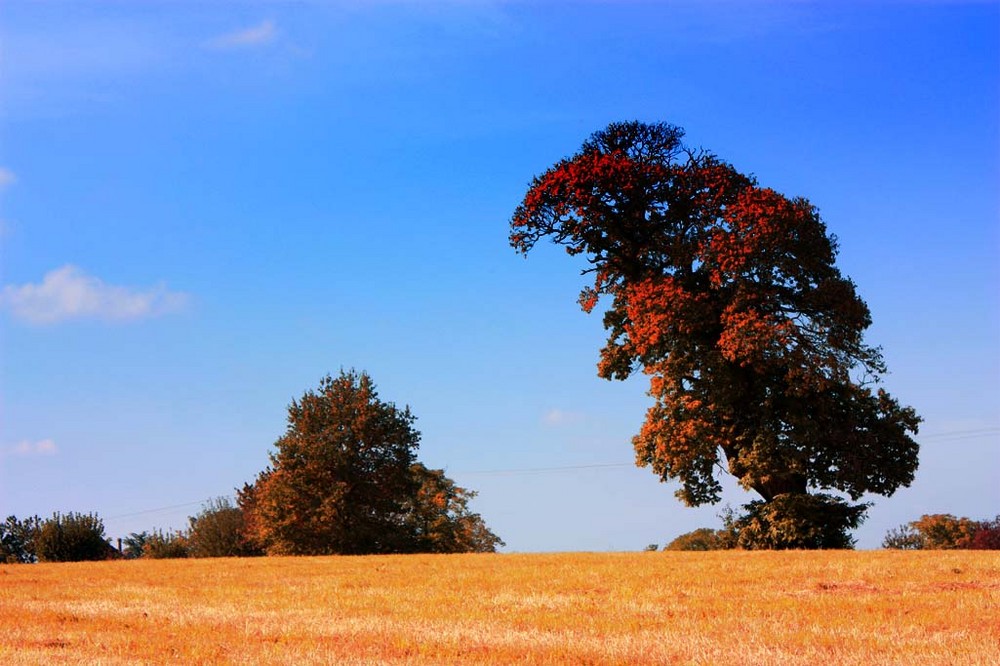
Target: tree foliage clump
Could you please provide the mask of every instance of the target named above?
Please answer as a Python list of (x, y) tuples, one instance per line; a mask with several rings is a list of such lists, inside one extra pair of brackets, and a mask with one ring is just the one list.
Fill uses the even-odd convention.
[(700, 528), (676, 537), (664, 547), (664, 551), (706, 551), (726, 549), (728, 547), (724, 531), (710, 528)]
[(475, 494), (459, 487), (437, 470), (430, 470), (417, 463), (415, 453), (421, 439), (410, 410), (381, 400), (369, 375), (350, 371), (325, 377), (316, 391), (309, 391), (289, 406), (287, 431), (276, 443), (270, 466), (238, 493), (238, 502), (245, 515), (247, 536), (269, 554), (356, 554), (490, 550), (503, 543), (487, 529), (479, 516), (468, 511), (467, 503)]
[(744, 506), (745, 513), (734, 520), (730, 528), (734, 534), (736, 547), (749, 550), (826, 549), (849, 549), (854, 547), (854, 540), (849, 533), (862, 522), (867, 504), (852, 505), (840, 498), (825, 494), (789, 493), (777, 496), (770, 501), (754, 501)]
[(471, 511), (467, 505), (478, 493), (459, 486), (445, 475), (443, 470), (428, 469), (421, 463), (415, 463), (411, 468), (411, 473), (418, 484), (415, 495), (406, 505), (406, 525), (411, 541), (410, 549), (414, 552), (449, 553), (476, 552), (494, 552), (505, 543), (488, 528), (480, 515)]
[(964, 517), (957, 517), (951, 514), (924, 514), (921, 518), (889, 531), (883, 541), (883, 548), (911, 550), (992, 549), (1000, 549), (1000, 515), (992, 520), (977, 521)]
[(991, 520), (980, 521), (971, 541), (969, 545), (969, 549), (984, 550), (1000, 550), (1000, 514)]
[(182, 531), (172, 531), (154, 530), (148, 534), (144, 533), (141, 558), (146, 559), (175, 559), (186, 558), (190, 556), (187, 535)]
[(246, 522), (243, 510), (224, 497), (219, 497), (208, 501), (197, 515), (189, 518), (190, 526), (186, 536), (188, 553), (192, 557), (240, 557), (253, 556), (263, 554), (246, 534)]
[(32, 563), (37, 561), (37, 552), (36, 548), (38, 535), (41, 529), (42, 521), (37, 515), (23, 519), (18, 519), (15, 515), (10, 515), (0, 525), (0, 563)]
[(104, 560), (112, 557), (113, 549), (106, 540), (103, 522), (96, 514), (85, 514), (70, 512), (65, 514), (57, 513), (42, 523), (37, 538), (36, 547), (38, 560), (42, 562), (63, 562)]
[(122, 555), (124, 559), (140, 559), (143, 555), (145, 545), (150, 537), (150, 533), (146, 531), (134, 532), (130, 534), (122, 539)]
[[(767, 506), (749, 504), (746, 527), (756, 543), (845, 544), (846, 534), (788, 536), (787, 529), (816, 517), (826, 529), (850, 529), (864, 509), (851, 513), (836, 495), (814, 491), (833, 490), (857, 500), (866, 493), (888, 495), (913, 481), (919, 448), (910, 435), (916, 433), (920, 418), (876, 385), (886, 369), (879, 349), (866, 344), (862, 336), (872, 319), (853, 282), (835, 267), (836, 245), (813, 205), (803, 198), (789, 199), (709, 153), (685, 148), (682, 130), (669, 124), (614, 123), (587, 140), (579, 152), (535, 178), (511, 220), (510, 243), (523, 255), (545, 238), (586, 259), (593, 282), (582, 290), (579, 303), (587, 313), (606, 302), (604, 325), (609, 334), (597, 365), (600, 377), (623, 380), (639, 369), (649, 376), (649, 393), (654, 402), (633, 442), (638, 465), (650, 467), (662, 480), (679, 480), (678, 497), (691, 506), (720, 501), (719, 472), (728, 470), (745, 488), (755, 490)], [(766, 537), (757, 530), (777, 530)]]

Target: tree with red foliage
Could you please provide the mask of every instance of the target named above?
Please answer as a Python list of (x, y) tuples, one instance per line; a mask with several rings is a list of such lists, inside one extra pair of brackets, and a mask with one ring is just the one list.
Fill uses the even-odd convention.
[(648, 466), (663, 480), (680, 480), (679, 497), (690, 506), (720, 501), (719, 469), (725, 469), (761, 496), (733, 526), (743, 547), (850, 547), (848, 532), (862, 520), (866, 504), (851, 505), (839, 496), (815, 491), (836, 490), (856, 501), (867, 492), (888, 495), (913, 480), (919, 446), (912, 440), (921, 418), (876, 385), (886, 369), (879, 349), (865, 344), (862, 333), (872, 323), (868, 307), (835, 265), (836, 245), (811, 203), (764, 188), (714, 155), (685, 148), (680, 129), (669, 124), (615, 123), (591, 136), (579, 152), (535, 178), (511, 221), (510, 243), (525, 255), (544, 237), (587, 259), (593, 283), (582, 290), (579, 304), (589, 313), (604, 299), (608, 340), (601, 352), (597, 373), (607, 379), (624, 379), (640, 368), (650, 377), (649, 394), (655, 401), (633, 442), (639, 466)]
[(980, 521), (969, 544), (969, 548), (980, 550), (1000, 550), (1000, 514), (991, 520)]

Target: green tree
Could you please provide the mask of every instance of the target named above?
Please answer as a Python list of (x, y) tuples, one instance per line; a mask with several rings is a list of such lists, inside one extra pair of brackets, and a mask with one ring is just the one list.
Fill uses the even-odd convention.
[(408, 551), (410, 540), (406, 530), (406, 503), (418, 488), (411, 471), (421, 435), (412, 427), (415, 419), (409, 410), (380, 400), (374, 384), (368, 374), (342, 371), (338, 377), (325, 376), (316, 391), (309, 391), (288, 407), (288, 430), (275, 444), (270, 467), (260, 474), (254, 484), (240, 491), (239, 504), (253, 513), (248, 523), (254, 538), (270, 554), (358, 554)]
[(113, 550), (105, 538), (103, 522), (96, 514), (83, 514), (70, 512), (65, 514), (55, 513), (53, 517), (44, 521), (38, 533), (36, 549), (38, 560), (44, 562), (91, 561), (109, 559)]
[(0, 563), (32, 563), (37, 561), (36, 543), (42, 522), (37, 515), (21, 520), (11, 514), (4, 522), (0, 523)]
[(260, 550), (253, 545), (246, 535), (246, 523), (243, 510), (224, 497), (219, 497), (208, 501), (197, 515), (189, 519), (190, 527), (187, 536), (189, 554), (193, 557), (241, 557), (261, 554)]
[(133, 532), (123, 539), (123, 555), (125, 559), (137, 559), (143, 557), (144, 548), (151, 535), (147, 531), (141, 532)]
[(477, 493), (458, 486), (440, 470), (428, 469), (421, 463), (411, 465), (411, 474), (418, 485), (412, 500), (405, 506), (406, 528), (412, 538), (413, 550), (417, 552), (451, 553), (472, 552), (493, 552), (505, 543), (487, 527), (481, 516), (468, 508), (468, 503)]
[(649, 394), (655, 401), (633, 443), (638, 465), (650, 467), (661, 480), (679, 480), (678, 496), (690, 506), (720, 501), (719, 473), (726, 470), (763, 499), (747, 505), (740, 543), (745, 547), (846, 547), (867, 505), (848, 505), (834, 490), (856, 501), (867, 493), (890, 495), (913, 480), (919, 449), (912, 436), (921, 419), (876, 385), (886, 369), (879, 349), (866, 344), (862, 336), (872, 319), (853, 283), (835, 267), (836, 245), (814, 207), (806, 199), (784, 197), (710, 154), (685, 148), (681, 129), (667, 124), (616, 123), (592, 135), (579, 152), (535, 178), (511, 221), (510, 244), (524, 255), (545, 238), (588, 260), (584, 272), (594, 279), (580, 295), (580, 304), (588, 313), (603, 301), (608, 340), (602, 351), (597, 373), (607, 379), (625, 379), (639, 368), (650, 377)]

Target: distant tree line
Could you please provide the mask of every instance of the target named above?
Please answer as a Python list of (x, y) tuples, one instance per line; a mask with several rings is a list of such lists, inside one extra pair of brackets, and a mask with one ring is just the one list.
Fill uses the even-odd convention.
[(276, 443), (267, 468), (237, 492), (236, 503), (224, 497), (209, 500), (182, 531), (155, 530), (132, 533), (122, 540), (120, 552), (107, 541), (102, 520), (95, 514), (54, 514), (51, 519), (9, 517), (0, 526), (0, 563), (83, 561), (122, 558), (246, 557), (264, 555), (319, 555), (342, 554), (495, 552), (504, 543), (468, 505), (477, 493), (457, 485), (443, 470), (430, 469), (415, 458), (420, 438), (410, 410), (381, 400), (369, 375), (352, 371), (325, 377), (316, 391), (309, 391), (288, 407), (288, 430)]
[[(956, 517), (950, 514), (930, 514), (891, 530), (885, 536), (881, 547), (888, 549), (919, 550), (968, 549), (991, 550), (1000, 550), (1000, 515), (992, 519), (978, 521), (964, 517)], [(664, 550), (677, 551), (700, 551), (734, 549), (782, 548), (782, 544), (762, 544), (759, 530), (744, 519), (734, 517), (733, 512), (722, 513), (723, 525), (721, 529), (701, 528), (680, 535), (664, 546)], [(645, 550), (652, 551), (657, 550), (657, 544), (650, 544)], [(839, 547), (853, 547), (852, 541)], [(817, 547), (807, 544), (799, 548)]]
[(241, 512), (226, 497), (208, 501), (198, 516), (189, 518), (190, 528), (172, 532), (156, 530), (133, 533), (121, 540), (121, 550), (112, 545), (106, 536), (103, 521), (94, 513), (57, 513), (46, 520), (35, 515), (21, 520), (12, 515), (0, 524), (0, 563), (16, 563), (94, 561), (112, 559), (237, 556), (260, 554), (249, 548), (241, 548), (244, 542)]
[(0, 524), (0, 563), (21, 563), (101, 560), (113, 557), (116, 551), (104, 537), (104, 526), (97, 514), (83, 514), (71, 512), (66, 514), (56, 513), (50, 518), (44, 520), (37, 516), (20, 519), (12, 515)]
[(916, 520), (889, 531), (883, 541), (883, 547), (890, 549), (917, 550), (969, 549), (1000, 550), (1000, 514), (992, 519), (978, 521), (949, 514), (927, 514)]

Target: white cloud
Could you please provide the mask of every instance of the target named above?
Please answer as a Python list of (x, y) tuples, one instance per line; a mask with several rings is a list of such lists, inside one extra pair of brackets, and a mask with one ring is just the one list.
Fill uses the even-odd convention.
[(40, 284), (6, 285), (0, 295), (0, 307), (6, 308), (18, 319), (34, 324), (49, 324), (71, 319), (94, 318), (117, 321), (126, 321), (162, 315), (182, 309), (189, 298), (183, 293), (169, 291), (163, 283), (146, 290), (138, 290), (126, 287), (106, 284), (98, 278), (87, 275), (75, 266), (67, 265), (47, 273)]
[(581, 421), (584, 416), (577, 412), (564, 411), (556, 408), (548, 410), (543, 416), (542, 420), (545, 425), (552, 426), (560, 426), (572, 424)]
[(58, 450), (52, 439), (45, 439), (36, 441), (23, 440), (9, 449), (10, 454), (18, 457), (39, 456), (52, 456), (56, 454)]
[(233, 49), (260, 46), (272, 42), (277, 34), (274, 22), (270, 20), (264, 20), (258, 25), (224, 34), (207, 41), (204, 46), (216, 49)]
[(0, 191), (11, 185), (17, 182), (17, 177), (12, 171), (4, 167), (0, 167)]

